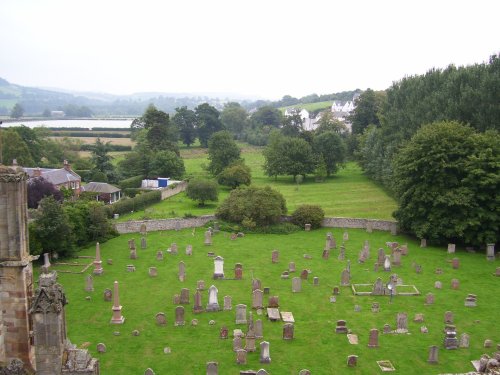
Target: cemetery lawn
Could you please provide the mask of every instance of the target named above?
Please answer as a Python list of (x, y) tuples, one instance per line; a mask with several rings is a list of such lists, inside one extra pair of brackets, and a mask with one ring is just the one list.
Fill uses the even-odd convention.
[[(281, 176), (276, 179), (272, 177), (265, 176), (262, 167), (264, 160), (261, 148), (240, 144), (242, 148), (242, 157), (252, 171), (252, 184), (259, 186), (269, 185), (281, 192), (287, 201), (289, 215), (299, 206), (303, 204), (312, 204), (321, 205), (327, 217), (348, 217), (393, 220), (392, 213), (397, 207), (396, 201), (379, 186), (365, 176), (359, 166), (355, 162), (350, 162), (335, 175), (322, 182), (315, 182), (314, 177), (310, 176), (299, 185), (293, 182), (292, 176)], [(201, 207), (182, 193), (154, 205), (145, 210), (121, 216), (119, 221), (181, 217), (187, 214), (197, 216), (213, 214), (218, 206), (218, 202), (207, 202), (206, 207)], [(206, 150), (198, 148), (182, 149), (187, 177), (209, 177), (203, 166), (208, 165)], [(229, 188), (221, 186), (219, 190), (219, 202), (223, 201), (230, 192)]]
[[(205, 374), (206, 361), (219, 362), (219, 375), (237, 374), (240, 370), (265, 368), (270, 374), (295, 375), (305, 367), (313, 374), (381, 374), (376, 361), (387, 360), (393, 364), (398, 374), (422, 374), (461, 373), (474, 370), (470, 361), (495, 350), (483, 348), (484, 339), (491, 339), (495, 345), (500, 342), (500, 323), (498, 319), (500, 308), (500, 278), (493, 275), (500, 261), (488, 262), (483, 251), (474, 255), (458, 248), (456, 254), (448, 254), (444, 248), (430, 247), (423, 249), (411, 238), (377, 231), (349, 230), (349, 240), (345, 242), (346, 258), (351, 260), (351, 282), (358, 284), (374, 283), (378, 276), (386, 283), (391, 273), (373, 270), (378, 248), (382, 247), (388, 255), (387, 240), (408, 243), (408, 255), (402, 257), (402, 265), (392, 269), (407, 284), (415, 285), (421, 296), (395, 296), (391, 305), (387, 296), (354, 296), (350, 287), (342, 287), (336, 303), (328, 301), (334, 286), (340, 286), (340, 275), (347, 262), (337, 260), (338, 249), (332, 250), (328, 261), (321, 258), (327, 232), (332, 231), (339, 245), (343, 234), (340, 229), (323, 228), (309, 232), (302, 231), (287, 235), (262, 235), (250, 234), (231, 242), (228, 233), (221, 232), (214, 235), (212, 247), (203, 245), (204, 228), (176, 231), (152, 232), (147, 235), (147, 249), (140, 249), (140, 234), (122, 235), (101, 245), (104, 275), (94, 277), (94, 292), (85, 292), (85, 278), (93, 269), (77, 274), (57, 273), (69, 301), (66, 310), (68, 338), (79, 347), (88, 347), (92, 355), (100, 359), (101, 373), (117, 375), (142, 374), (149, 366), (158, 374)], [(283, 322), (272, 322), (254, 312), (254, 320), (263, 319), (264, 340), (256, 339), (257, 352), (248, 354), (248, 365), (237, 365), (232, 347), (232, 329), (240, 328), (246, 333), (246, 325), (235, 325), (235, 305), (246, 304), (251, 312), (252, 296), (251, 277), (260, 279), (263, 287), (270, 287), (270, 296), (279, 295), (280, 311), (292, 311), (295, 321), (295, 338), (291, 341), (282, 340)], [(198, 314), (192, 313), (193, 297), (198, 280), (204, 280), (207, 288), (214, 284), (218, 289), (218, 301), (222, 308), (224, 295), (232, 296), (233, 310)], [(444, 313), (452, 310), (459, 337), (463, 333), (470, 334), (470, 349), (445, 350), (443, 346)], [(103, 301), (103, 290), (112, 289), (114, 280), (119, 281), (122, 313), (126, 320), (123, 325), (110, 325), (112, 303)], [(235, 263), (243, 263), (243, 280), (212, 280), (213, 258), (207, 256), (208, 250), (223, 257), (226, 278), (233, 278)], [(191, 304), (185, 306), (185, 326), (175, 327), (173, 296), (180, 293), (181, 288), (189, 288)], [(303, 268), (312, 270), (308, 280), (303, 280), (301, 293), (291, 293), (292, 279), (284, 280), (279, 277), (291, 261), (295, 261), (297, 272), (290, 277), (299, 276)], [(407, 312), (409, 334), (382, 334), (383, 325), (387, 323), (395, 330), (396, 313)], [(348, 328), (359, 337), (359, 345), (350, 345), (345, 334), (335, 334), (335, 326), (338, 319), (346, 319)], [(270, 341), (271, 364), (259, 364), (259, 342)], [(365, 264), (357, 264), (358, 254), (365, 240), (369, 240), (371, 256)], [(431, 344), (439, 346), (439, 365), (427, 364), (428, 348)], [(156, 261), (157, 250), (166, 250), (174, 241), (179, 247), (179, 255), (165, 254), (164, 261)], [(371, 328), (380, 329), (379, 348), (368, 348), (368, 335)], [(84, 264), (91, 263), (96, 250), (91, 246), (81, 251), (78, 255), (90, 257), (73, 260)], [(130, 260), (127, 240), (136, 239), (138, 259)], [(463, 307), (467, 293), (477, 294), (477, 307)], [(178, 278), (178, 265), (181, 260), (186, 264), (186, 281), (180, 282)], [(348, 369), (345, 358), (352, 354), (359, 355), (357, 367)], [(154, 322), (157, 312), (166, 313), (167, 325), (159, 326)], [(219, 331), (224, 325), (229, 329), (229, 340), (219, 339)], [(424, 303), (427, 292), (435, 294), (435, 303), (426, 307)], [(272, 249), (279, 249), (279, 263), (271, 264)], [(154, 279), (147, 275), (150, 266), (158, 267), (158, 276)], [(460, 259), (460, 269), (452, 269), (450, 261), (454, 256)], [(95, 347), (100, 342), (107, 346), (107, 353), (98, 354)], [(54, 270), (80, 270), (84, 268), (53, 265)], [(453, 278), (459, 279), (461, 288), (452, 291), (450, 284)], [(412, 322), (416, 313), (424, 314), (424, 323)], [(193, 244), (193, 256), (185, 256), (186, 244)], [(380, 302), (380, 312), (372, 313), (372, 302)], [(206, 290), (202, 292), (202, 305), (206, 306), (209, 294)], [(136, 272), (125, 272), (128, 264), (136, 265)], [(422, 274), (417, 274), (413, 267), (415, 263), (422, 266)], [(443, 289), (433, 289), (436, 280), (443, 282)], [(313, 286), (313, 276), (319, 277), (319, 286)], [(191, 319), (199, 319), (198, 327), (191, 326)], [(435, 275), (435, 268), (443, 268), (443, 275)], [(420, 333), (422, 324), (428, 328), (429, 333)], [(171, 347), (171, 354), (163, 354), (164, 347)], [(131, 336), (132, 330), (140, 330), (140, 336)], [(361, 306), (361, 312), (354, 312), (354, 305)], [(113, 265), (106, 265), (106, 259), (113, 259)], [(304, 259), (306, 252), (313, 259)], [(269, 297), (264, 294), (264, 305)]]

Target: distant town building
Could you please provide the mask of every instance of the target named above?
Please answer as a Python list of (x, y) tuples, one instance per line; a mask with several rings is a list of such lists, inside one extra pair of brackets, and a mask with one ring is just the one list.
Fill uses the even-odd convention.
[(52, 110), (54, 111), (50, 111), (50, 116), (53, 117), (65, 117), (65, 113), (64, 111)]
[(29, 178), (42, 177), (46, 180), (54, 185), (58, 189), (64, 188), (73, 190), (75, 196), (79, 196), (81, 189), (81, 177), (77, 173), (72, 170), (70, 165), (67, 160), (64, 160), (63, 167), (59, 169), (41, 168), (23, 168), (26, 173), (28, 174)]

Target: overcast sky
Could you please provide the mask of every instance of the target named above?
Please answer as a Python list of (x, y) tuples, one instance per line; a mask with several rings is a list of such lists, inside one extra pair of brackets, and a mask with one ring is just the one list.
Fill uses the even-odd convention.
[(0, 0), (0, 76), (11, 82), (27, 86), (64, 88), (69, 90), (94, 91), (122, 94), (147, 91), (178, 92), (232, 92), (276, 99), (287, 94), (298, 97), (313, 93), (324, 94), (359, 88), (384, 89), (405, 76), (424, 73), (433, 67), (443, 68), (450, 64), (465, 65), (487, 61), (490, 55), (500, 52), (500, 1), (399, 0), (395, 1), (373, 0), (311, 0), (305, 1), (249, 0), (134, 0)]

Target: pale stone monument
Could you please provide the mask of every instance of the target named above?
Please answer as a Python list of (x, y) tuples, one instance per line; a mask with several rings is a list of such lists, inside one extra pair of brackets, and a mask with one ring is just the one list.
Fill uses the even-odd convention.
[(208, 297), (208, 303), (206, 307), (206, 311), (212, 312), (213, 311), (219, 311), (220, 307), (218, 303), (218, 289), (213, 285), (209, 288), (208, 292), (209, 296)]
[(112, 308), (113, 314), (111, 321), (112, 324), (123, 324), (125, 320), (121, 313), (122, 307), (120, 304), (119, 295), (119, 286), (118, 281), (115, 281), (114, 283), (113, 304)]
[(213, 279), (223, 279), (224, 277), (224, 259), (220, 256), (218, 256), (214, 258), (214, 270)]
[(96, 244), (96, 254), (95, 259), (93, 263), (94, 267), (93, 274), (96, 275), (101, 275), (104, 271), (103, 266), (102, 268), (102, 263), (100, 251), (100, 245), (98, 241)]

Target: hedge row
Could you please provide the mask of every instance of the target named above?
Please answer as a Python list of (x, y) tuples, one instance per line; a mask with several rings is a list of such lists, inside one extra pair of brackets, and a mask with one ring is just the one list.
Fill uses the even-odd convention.
[[(120, 145), (109, 144), (107, 147), (108, 151), (132, 151), (132, 146), (128, 145)], [(92, 151), (94, 147), (94, 144), (84, 144), (80, 146), (80, 151)]]
[(138, 176), (134, 176), (127, 179), (121, 180), (118, 184), (121, 189), (124, 190), (128, 188), (140, 188), (142, 183), (143, 177), (142, 175), (136, 175)]
[(140, 194), (139, 194), (132, 198), (124, 198), (117, 202), (111, 205), (106, 206), (108, 212), (108, 216), (112, 218), (114, 214), (122, 214), (129, 213), (134, 211), (143, 210), (147, 207), (153, 204), (161, 201), (161, 191), (152, 191)]
[(81, 138), (89, 137), (93, 137), (114, 138), (130, 138), (130, 134), (126, 134), (115, 132), (102, 132), (82, 131), (53, 131), (50, 136), (57, 137), (83, 137)]

